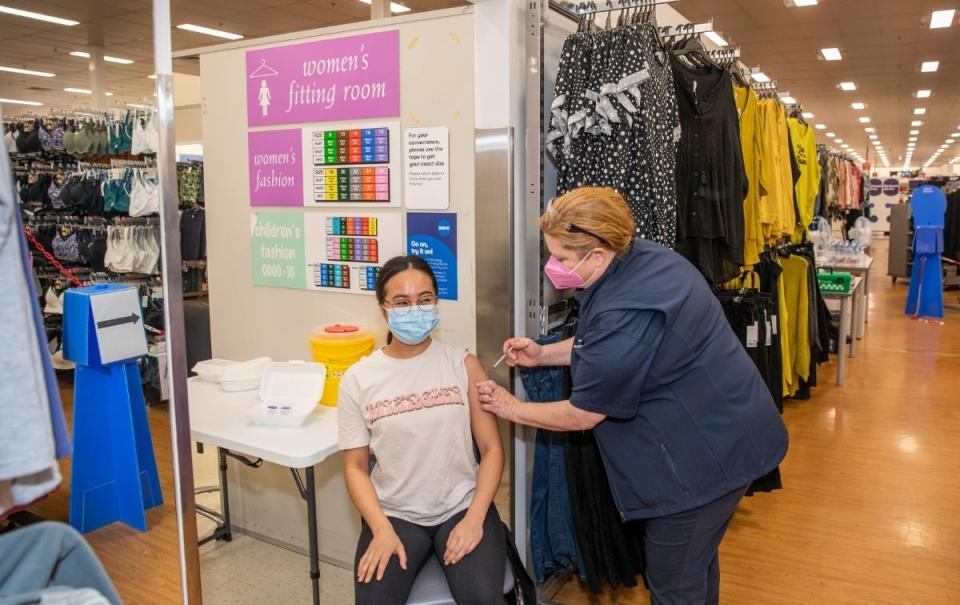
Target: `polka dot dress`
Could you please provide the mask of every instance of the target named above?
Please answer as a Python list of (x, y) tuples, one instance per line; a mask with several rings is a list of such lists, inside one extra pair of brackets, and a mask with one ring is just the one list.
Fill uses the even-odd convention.
[(662, 50), (654, 24), (641, 24), (596, 32), (574, 34), (565, 41), (551, 110), (547, 149), (558, 168), (558, 195), (581, 186), (611, 186), (623, 195), (637, 220), (637, 236), (671, 247), (675, 246), (677, 211), (675, 172), (679, 118), (670, 63)]

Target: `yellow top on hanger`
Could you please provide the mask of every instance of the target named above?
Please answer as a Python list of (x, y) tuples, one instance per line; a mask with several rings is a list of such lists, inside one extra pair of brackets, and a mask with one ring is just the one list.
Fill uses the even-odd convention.
[(795, 243), (800, 243), (806, 230), (813, 221), (816, 200), (819, 191), (821, 172), (817, 157), (816, 138), (812, 127), (795, 118), (788, 118), (788, 124), (795, 155), (801, 174), (795, 189), (798, 209), (800, 213), (799, 222), (792, 236)]

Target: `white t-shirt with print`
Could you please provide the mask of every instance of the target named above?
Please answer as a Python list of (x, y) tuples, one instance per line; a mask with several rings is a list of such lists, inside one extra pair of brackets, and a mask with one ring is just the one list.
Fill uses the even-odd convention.
[(339, 450), (368, 446), (376, 461), (371, 477), (385, 515), (425, 526), (438, 526), (469, 506), (475, 492), (478, 468), (472, 438), (468, 393), (469, 382), (465, 361), (468, 351), (449, 346), (434, 340), (422, 354), (412, 359), (395, 359), (379, 350), (351, 367), (341, 379), (338, 406), (339, 430)]

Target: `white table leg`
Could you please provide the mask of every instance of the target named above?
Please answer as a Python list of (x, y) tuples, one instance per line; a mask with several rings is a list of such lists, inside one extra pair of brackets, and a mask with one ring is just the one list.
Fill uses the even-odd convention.
[(846, 320), (850, 304), (849, 297), (842, 297), (841, 302), (838, 342), (838, 352), (837, 375), (836, 384), (841, 387), (844, 384), (847, 350), (846, 340), (848, 332)]
[(865, 314), (866, 298), (865, 281), (862, 279), (858, 289), (856, 301), (857, 302), (855, 318), (856, 324), (855, 332), (857, 340), (862, 340), (865, 333)]
[(859, 322), (858, 315), (860, 307), (859, 300), (859, 288), (844, 300), (850, 300), (849, 308), (850, 312), (849, 316), (848, 333), (850, 335), (849, 358), (856, 358), (857, 335)]
[(870, 278), (871, 268), (868, 268), (864, 275), (864, 286), (865, 303), (863, 313), (864, 332), (865, 331), (865, 327), (869, 320), (870, 296)]

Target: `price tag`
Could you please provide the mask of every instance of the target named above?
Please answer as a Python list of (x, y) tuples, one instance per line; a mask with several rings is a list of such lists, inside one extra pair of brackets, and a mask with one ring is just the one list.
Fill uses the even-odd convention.
[(759, 336), (759, 322), (754, 322), (753, 324), (747, 327), (747, 331), (746, 344), (747, 348), (756, 348), (758, 344)]
[(766, 321), (766, 346), (772, 346), (772, 336), (773, 338), (772, 329), (772, 325), (769, 316), (767, 316)]
[(773, 315), (772, 318), (772, 331), (773, 335), (777, 335), (778, 333), (778, 315)]

